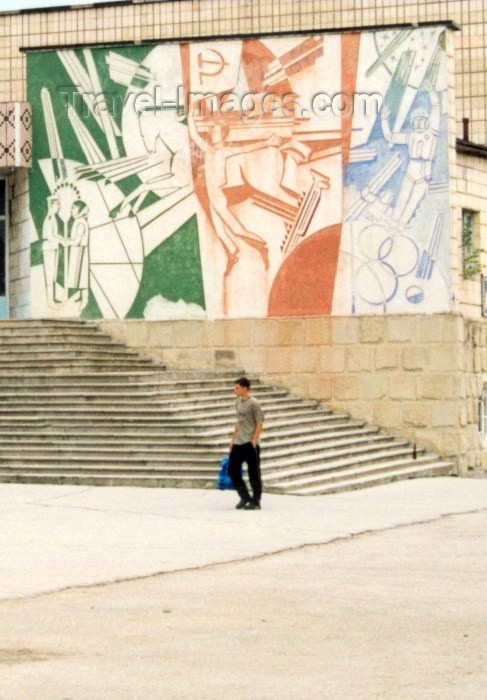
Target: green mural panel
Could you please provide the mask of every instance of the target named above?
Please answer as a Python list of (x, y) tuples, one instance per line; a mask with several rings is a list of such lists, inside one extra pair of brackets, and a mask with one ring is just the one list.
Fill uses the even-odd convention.
[(81, 318), (89, 320), (94, 320), (104, 318), (96, 302), (95, 298), (93, 294), (90, 289), (88, 298), (88, 302), (86, 306), (83, 310), (81, 314)]
[(188, 303), (193, 303), (205, 308), (203, 283), (200, 264), (200, 258), (196, 217), (192, 217), (166, 242), (162, 244), (145, 258), (144, 271), (139, 292), (135, 301), (126, 318), (141, 318), (150, 299), (161, 295), (166, 299), (173, 302), (183, 300)]

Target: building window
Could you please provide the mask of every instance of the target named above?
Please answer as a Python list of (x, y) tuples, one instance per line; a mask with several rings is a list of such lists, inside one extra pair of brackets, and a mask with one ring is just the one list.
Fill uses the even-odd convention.
[(463, 278), (467, 280), (473, 280), (481, 271), (480, 256), (480, 252), (477, 246), (478, 212), (466, 209), (462, 209), (462, 270)]
[(479, 431), (483, 439), (487, 441), (487, 385), (484, 385), (481, 395), (479, 399), (479, 409), (478, 413), (479, 419)]

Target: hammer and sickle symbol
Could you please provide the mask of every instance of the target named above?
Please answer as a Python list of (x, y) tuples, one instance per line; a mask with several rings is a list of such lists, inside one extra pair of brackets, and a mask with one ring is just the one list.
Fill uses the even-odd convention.
[[(220, 52), (215, 49), (210, 48), (206, 50), (205, 54), (207, 57), (209, 53), (214, 55), (204, 59), (202, 52), (198, 54), (198, 58), (199, 78), (202, 83), (203, 81), (203, 76), (215, 76), (220, 74), (228, 64)], [(205, 66), (212, 66), (212, 69), (204, 69)]]

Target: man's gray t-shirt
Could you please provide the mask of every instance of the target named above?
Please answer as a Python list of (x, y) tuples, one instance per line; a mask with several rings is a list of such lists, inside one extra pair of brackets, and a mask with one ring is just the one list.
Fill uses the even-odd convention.
[(252, 396), (245, 400), (238, 396), (236, 403), (237, 421), (238, 427), (235, 439), (234, 444), (239, 445), (245, 444), (251, 441), (254, 435), (257, 424), (264, 421), (264, 416), (258, 401)]

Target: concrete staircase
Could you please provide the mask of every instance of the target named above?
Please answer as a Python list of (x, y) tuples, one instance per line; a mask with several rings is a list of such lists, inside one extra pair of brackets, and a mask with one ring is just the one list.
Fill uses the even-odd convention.
[[(220, 459), (226, 452), (235, 418), (233, 388), (236, 371), (170, 371), (121, 345), (99, 330), (96, 324), (77, 321), (2, 321), (0, 327), (0, 482), (53, 483), (215, 488)], [(265, 491), (307, 495), (349, 490), (412, 477), (448, 474), (454, 470), (454, 464), (420, 448), (415, 455), (409, 442), (383, 433), (380, 429), (331, 410), (317, 403), (292, 396), (286, 389), (269, 386), (254, 379), (252, 391), (260, 401), (266, 416), (262, 445), (262, 467)]]

